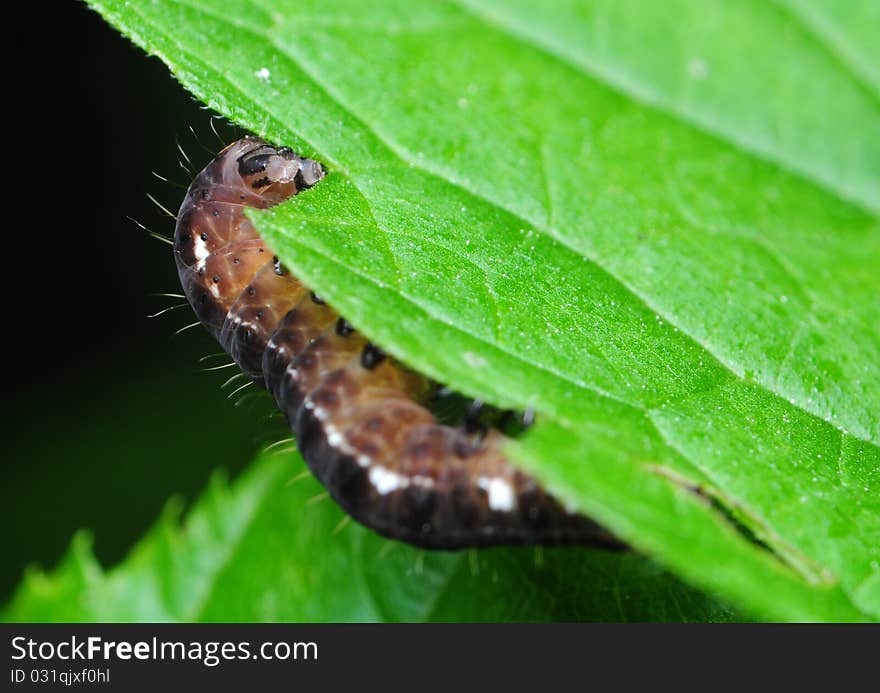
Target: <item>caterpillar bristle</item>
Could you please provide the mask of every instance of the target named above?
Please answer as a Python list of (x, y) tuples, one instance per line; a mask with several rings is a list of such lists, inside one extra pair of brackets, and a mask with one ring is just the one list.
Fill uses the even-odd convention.
[(155, 171), (151, 171), (152, 175), (157, 179), (162, 182), (176, 188), (185, 190), (187, 187), (185, 184), (174, 181), (162, 175)]
[(326, 500), (330, 497), (328, 492), (324, 491), (313, 496), (306, 500), (305, 504), (308, 506), (312, 506), (321, 503)]
[(231, 384), (237, 379), (246, 377), (244, 373), (240, 372), (229, 378), (220, 385), (221, 391)]
[(478, 576), (480, 572), (479, 563), (479, 557), (477, 551), (473, 549), (469, 549), (467, 553), (468, 553), (468, 560), (470, 572), (471, 576), (474, 577)]
[(292, 485), (307, 478), (311, 476), (311, 473), (307, 468), (290, 479), (287, 483), (288, 486)]
[(127, 218), (150, 237), (154, 239), (162, 242), (168, 245), (173, 245), (173, 239), (150, 229), (132, 217), (127, 215)]
[(219, 117), (213, 114), (209, 120), (210, 127), (217, 139), (221, 146), (221, 147), (225, 147), (226, 141), (220, 135), (217, 131), (215, 124), (215, 122)]
[(291, 446), (289, 447), (277, 449), (269, 455), (274, 457), (279, 456), (290, 454), (296, 450), (295, 444), (291, 444)]
[(348, 515), (344, 515), (334, 528), (331, 533), (332, 536), (335, 536), (339, 534), (349, 525), (351, 521), (351, 517)]
[(237, 388), (227, 395), (227, 399), (232, 399), (236, 394), (253, 385), (253, 381), (248, 381), (242, 385)]
[[(214, 157), (217, 155), (217, 151), (213, 150), (205, 145), (201, 140), (191, 124), (188, 128), (198, 146), (206, 153), (212, 157)], [(188, 156), (187, 158), (188, 162), (189, 160)]]
[(241, 396), (235, 401), (234, 401), (232, 406), (235, 408), (242, 408), (245, 403), (260, 398), (261, 393), (257, 391), (248, 391)]
[(184, 165), (183, 162), (180, 162), (184, 169), (192, 174), (189, 168), (193, 166), (192, 161), (183, 148), (180, 142), (178, 137), (175, 137), (176, 146), (178, 150), (182, 156), (184, 161), (189, 165), (187, 166)]
[(534, 561), (534, 568), (539, 570), (543, 568), (544, 564), (544, 547), (539, 545), (534, 547), (533, 561)]
[(280, 446), (288, 444), (294, 444), (295, 446), (295, 441), (291, 438), (284, 438), (268, 445), (263, 448), (263, 452), (267, 452)]
[(224, 351), (220, 352), (215, 352), (204, 356), (199, 358), (198, 361), (200, 364), (213, 358), (227, 358), (228, 354)]
[(397, 546), (396, 542), (388, 541), (386, 540), (383, 544), (379, 551), (377, 552), (375, 557), (377, 561), (381, 561), (385, 559), (390, 552)]
[(147, 314), (146, 317), (150, 319), (156, 318), (161, 316), (173, 310), (189, 305), (188, 303), (184, 302), (167, 307), (156, 312), (151, 314)]
[(173, 334), (178, 335), (188, 330), (201, 325), (201, 322), (197, 321), (198, 322), (191, 323), (175, 331)]
[(221, 370), (228, 368), (233, 367), (237, 365), (234, 361), (228, 363), (217, 366), (200, 369), (203, 372), (207, 372)]
[(164, 214), (172, 219), (177, 220), (177, 216), (175, 215), (157, 200), (154, 196), (149, 193), (146, 193), (146, 197)]

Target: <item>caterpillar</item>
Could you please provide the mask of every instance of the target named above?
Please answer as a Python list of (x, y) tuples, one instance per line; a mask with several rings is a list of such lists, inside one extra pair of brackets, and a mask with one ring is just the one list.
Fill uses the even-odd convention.
[(249, 135), (229, 145), (193, 179), (177, 216), (173, 250), (182, 288), (197, 317), (250, 379), (270, 392), (288, 422), (306, 464), (336, 502), (354, 519), (384, 536), (426, 548), (448, 550), (499, 544), (583, 544), (618, 548), (619, 542), (591, 519), (569, 511), (531, 476), (510, 464), (503, 450), (507, 438), (500, 430), (467, 424), (457, 427), (441, 424), (427, 405), (438, 386), (387, 355), (284, 267), (258, 234), (244, 210), (269, 208), (318, 183), (326, 174), (319, 163)]

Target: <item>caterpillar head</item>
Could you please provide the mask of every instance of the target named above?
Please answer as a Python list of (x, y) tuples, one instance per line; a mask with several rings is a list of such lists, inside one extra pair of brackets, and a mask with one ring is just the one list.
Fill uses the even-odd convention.
[(325, 173), (318, 161), (301, 157), (288, 147), (275, 147), (257, 138), (250, 137), (240, 140), (231, 147), (237, 149), (237, 171), (244, 184), (258, 194), (276, 203), (285, 199), (303, 189), (311, 187), (324, 177)]

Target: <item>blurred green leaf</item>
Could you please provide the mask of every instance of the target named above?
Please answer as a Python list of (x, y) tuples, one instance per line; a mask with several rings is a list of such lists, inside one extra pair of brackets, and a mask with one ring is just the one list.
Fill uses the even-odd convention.
[(121, 565), (105, 573), (93, 558), (87, 535), (77, 535), (69, 554), (51, 576), (32, 569), (2, 617), (6, 621), (318, 621), (607, 620), (611, 621), (728, 620), (734, 616), (728, 608), (684, 585), (646, 559), (630, 554), (585, 550), (495, 549), (481, 552), (429, 553), (381, 538), (353, 523), (332, 503), (295, 454), (275, 452), (259, 457), (231, 490), (218, 476), (179, 528), (174, 504)]
[(322, 159), (332, 173), (319, 187), (256, 220), (282, 259), (365, 332), (406, 362), (455, 387), (503, 406), (535, 406), (543, 419), (513, 453), (557, 492), (681, 575), (766, 618), (834, 620), (880, 618), (880, 372), (880, 223), (880, 105), (872, 49), (880, 35), (876, 6), (799, 3), (616, 2), (541, 4), (521, 2), (201, 2), (166, 0), (147, 4), (94, 0), (93, 6), (140, 45), (165, 60), (184, 85), (211, 107), (252, 130)]

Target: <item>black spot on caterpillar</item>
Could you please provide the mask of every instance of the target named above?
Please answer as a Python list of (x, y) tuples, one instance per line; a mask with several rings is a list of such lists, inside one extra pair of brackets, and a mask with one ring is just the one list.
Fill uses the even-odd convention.
[(463, 427), (442, 425), (426, 406), (436, 388), (428, 379), (407, 369), (368, 340), (332, 308), (279, 264), (244, 213), (245, 207), (268, 208), (319, 182), (325, 173), (316, 161), (299, 157), (290, 148), (278, 148), (248, 136), (228, 146), (194, 178), (178, 214), (173, 250), (184, 292), (198, 318), (249, 377), (271, 393), (292, 429), (305, 462), (339, 505), (356, 520), (383, 535), (435, 550), (499, 544), (586, 544), (619, 548), (619, 542), (590, 519), (568, 511), (531, 476), (515, 468), (502, 453), (506, 437), (497, 429), (475, 425), (479, 407), (471, 411)]

